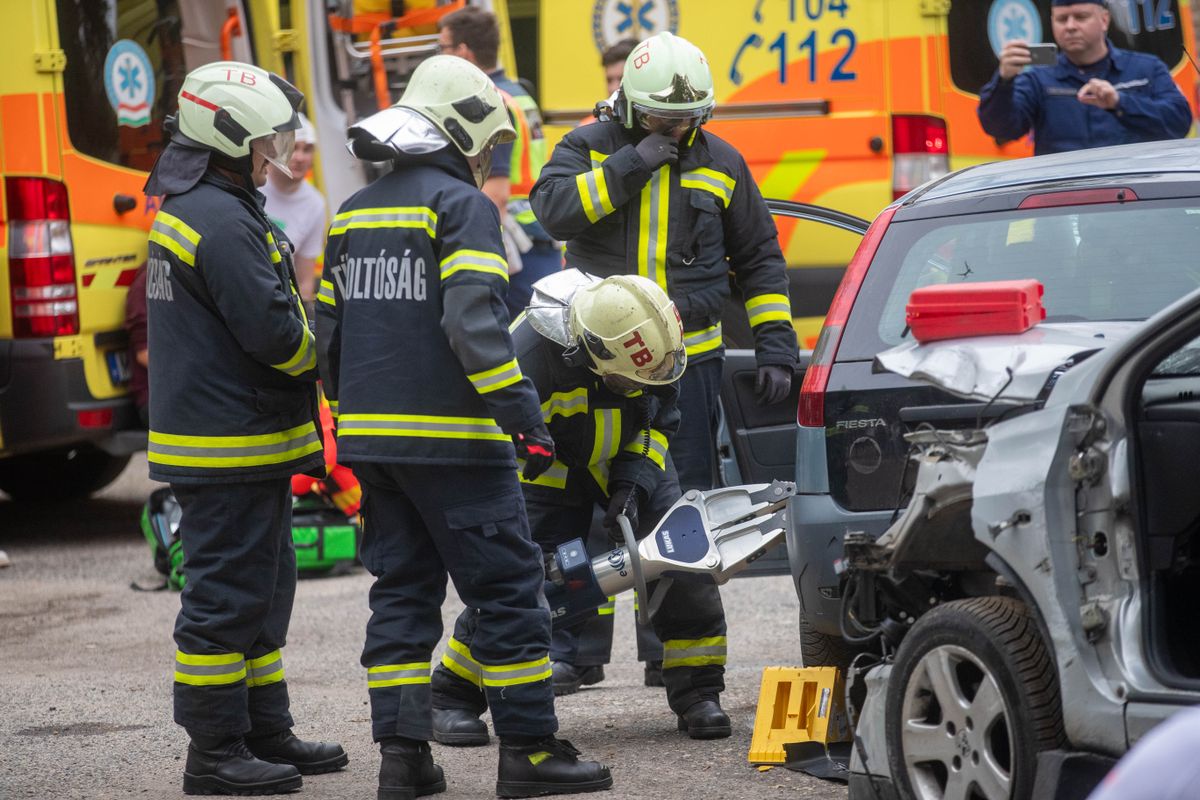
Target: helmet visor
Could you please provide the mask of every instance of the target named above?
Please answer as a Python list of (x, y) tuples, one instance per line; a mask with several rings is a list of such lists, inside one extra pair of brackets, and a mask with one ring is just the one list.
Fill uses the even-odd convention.
[(677, 379), (684, 371), (686, 364), (686, 351), (682, 347), (667, 355), (658, 365), (648, 368), (639, 368), (635, 373), (639, 379), (654, 384), (662, 384), (669, 383)]
[(250, 147), (251, 151), (259, 154), (290, 178), (294, 178), (289, 167), (289, 163), (294, 149), (297, 131), (293, 130), (279, 131), (252, 140)]
[(708, 117), (707, 109), (700, 113), (690, 111), (681, 116), (679, 112), (662, 110), (646, 111), (635, 108), (635, 118), (642, 129), (650, 133), (667, 135), (684, 133), (706, 122)]

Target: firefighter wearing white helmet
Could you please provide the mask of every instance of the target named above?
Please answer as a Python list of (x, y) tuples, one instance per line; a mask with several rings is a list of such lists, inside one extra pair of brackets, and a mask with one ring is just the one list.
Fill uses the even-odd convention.
[(591, 370), (602, 377), (610, 389), (621, 392), (638, 391), (646, 385), (662, 385), (673, 383), (682, 375), (686, 362), (681, 322), (673, 304), (662, 289), (652, 282), (639, 276), (613, 276), (577, 293), (571, 304), (570, 322), (572, 334), (589, 355)]
[[(757, 397), (762, 404), (779, 403), (788, 397), (799, 350), (791, 320), (788, 276), (773, 221), (744, 159), (730, 144), (705, 129), (717, 101), (709, 65), (699, 48), (667, 31), (644, 40), (628, 55), (621, 85), (600, 122), (570, 131), (556, 148), (531, 194), (531, 204), (540, 222), (552, 236), (566, 242), (566, 261), (594, 275), (638, 274), (664, 289), (681, 315), (688, 366), (680, 382), (681, 427), (671, 446), (682, 489), (710, 489), (716, 484), (718, 408), (724, 342), (734, 331), (722, 330), (732, 274), (745, 309), (750, 328), (740, 346), (753, 344), (757, 359)], [(669, 703), (690, 735), (698, 738), (730, 735), (731, 724), (719, 705), (725, 662), (723, 636), (712, 638), (690, 636), (666, 642), (663, 676)], [(716, 587), (692, 586), (694, 593), (718, 595)]]
[(447, 575), (479, 621), (472, 647), (457, 655), (486, 695), (500, 742), (497, 794), (507, 797), (600, 790), (613, 784), (608, 770), (553, 736), (557, 728), (550, 677), (550, 620), (542, 595), (542, 555), (530, 535), (516, 470), (521, 456), (523, 477), (533, 481), (554, 463), (555, 449), (535, 389), (516, 358), (503, 299), (508, 278), (497, 207), (479, 190), (493, 146), (513, 134), (501, 96), (481, 70), (456, 57), (434, 56), (418, 65), (400, 102), (352, 127), (348, 146), (360, 159), (391, 162), (392, 170), (344, 202), (331, 224), (318, 297), (318, 360), (327, 396), (338, 418), (338, 460), (352, 466), (364, 490), (362, 560), (375, 577), (362, 664), (366, 667), (374, 739), (381, 747), (379, 798), (422, 796), (445, 788), (442, 769), (434, 764), (428, 742), (433, 737), (430, 673), (433, 650), (442, 635), (441, 609)]
[[(570, 268), (535, 282), (531, 305), (514, 325), (512, 336), (520, 369), (537, 390), (544, 419), (554, 441), (555, 461), (540, 477), (522, 479), (525, 505), (534, 539), (546, 554), (589, 529), (594, 509), (603, 509), (607, 523), (615, 527), (618, 514), (625, 513), (639, 537), (647, 535), (682, 493), (668, 449), (679, 426), (677, 382), (687, 366), (681, 324), (673, 304), (657, 284), (637, 276), (611, 276), (602, 280)], [(472, 608), (461, 614), (440, 666), (434, 671), (434, 737), (447, 745), (485, 744), (488, 739), (488, 728), (479, 717), (488, 704), (471, 675), (464, 653), (474, 654), (479, 637)], [(725, 636), (725, 629), (719, 594), (690, 592), (682, 581), (666, 590), (658, 613), (652, 618), (656, 633), (665, 641)], [(556, 629), (551, 651), (557, 680), (561, 664), (571, 668), (579, 661), (579, 633), (586, 623)]]
[(291, 531), (291, 475), (325, 473), (316, 392), (316, 344), (299, 296), (287, 238), (265, 217), (260, 193), (269, 163), (286, 164), (303, 96), (279, 77), (246, 63), (222, 62), (193, 70), (181, 86), (171, 140), (149, 178), (145, 192), (163, 197), (148, 238), (147, 283), (150, 399), (149, 466), (152, 479), (170, 483), (182, 509), (180, 532), (187, 554), (183, 567), (186, 583), (175, 628), (174, 718), (191, 736), (182, 784), (185, 794), (286, 793), (302, 786), (302, 774), (337, 770), (349, 761), (340, 745), (301, 741), (293, 735), (282, 647), (287, 637), (296, 577)]

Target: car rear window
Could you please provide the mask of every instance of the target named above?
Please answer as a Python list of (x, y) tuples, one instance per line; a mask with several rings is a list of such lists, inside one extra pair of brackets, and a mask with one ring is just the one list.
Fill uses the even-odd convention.
[[(991, 79), (998, 65), (997, 54), (1006, 40), (1021, 39), (1033, 42), (1054, 42), (1051, 25), (1051, 0), (995, 0), (989, 3), (978, 0), (953, 0), (947, 19), (951, 78), (957, 88), (975, 95)], [(1116, 47), (1158, 55), (1170, 69), (1176, 67), (1184, 57), (1184, 42), (1178, 0), (1109, 0), (1111, 18), (1109, 37)]]
[(1044, 302), (1048, 321), (1144, 320), (1200, 285), (1200, 200), (1190, 198), (998, 212), (892, 223), (872, 263), (854, 307), (838, 355), (839, 360), (865, 359), (906, 340), (905, 307), (912, 290), (929, 285), (1034, 278), (1045, 286)]
[[(184, 77), (192, 68), (221, 59), (221, 30), (228, 18), (227, 3), (191, 2), (176, 0), (57, 0), (57, 12), (60, 42), (67, 59), (63, 78), (69, 140), (80, 153), (122, 166), (148, 171), (167, 140), (162, 124), (167, 115), (175, 113), (178, 93)], [(245, 32), (229, 36), (230, 55), (236, 60), (253, 60)]]

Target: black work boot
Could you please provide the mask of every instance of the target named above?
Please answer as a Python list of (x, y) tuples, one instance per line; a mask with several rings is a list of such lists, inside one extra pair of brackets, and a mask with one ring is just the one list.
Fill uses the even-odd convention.
[(569, 695), (576, 692), (584, 685), (596, 685), (605, 679), (603, 667), (599, 665), (589, 666), (577, 666), (563, 661), (555, 661), (552, 665), (552, 685), (555, 696)]
[(731, 722), (729, 716), (722, 710), (717, 699), (706, 699), (699, 701), (691, 706), (682, 714), (678, 715), (678, 730), (687, 732), (690, 738), (697, 739), (708, 739), (725, 738), (731, 736)]
[(644, 685), (648, 687), (665, 687), (662, 671), (662, 661), (659, 660), (645, 662), (644, 675)]
[(487, 725), (475, 714), (468, 710), (453, 708), (447, 709), (433, 708), (432, 715), (434, 740), (441, 744), (462, 747), (487, 745), (490, 740)]
[(339, 770), (348, 764), (348, 756), (340, 745), (335, 743), (315, 742), (304, 741), (296, 737), (289, 728), (276, 733), (260, 737), (246, 737), (246, 746), (256, 758), (276, 764), (289, 764), (296, 767), (302, 775), (320, 774)]
[(579, 761), (580, 752), (566, 740), (549, 736), (531, 743), (516, 743), (506, 738), (501, 740), (496, 793), (501, 798), (531, 797), (544, 795), (592, 792), (612, 788), (612, 778), (608, 768), (594, 761)]
[(446, 785), (442, 768), (434, 763), (428, 742), (396, 737), (380, 741), (381, 761), (378, 785), (377, 800), (413, 800), (417, 797), (439, 793), (445, 791)]
[(298, 790), (302, 787), (302, 776), (295, 767), (287, 764), (275, 764), (258, 759), (248, 749), (242, 737), (204, 737), (194, 736), (189, 746), (183, 781), (183, 792), (189, 795), (266, 795), (287, 793)]

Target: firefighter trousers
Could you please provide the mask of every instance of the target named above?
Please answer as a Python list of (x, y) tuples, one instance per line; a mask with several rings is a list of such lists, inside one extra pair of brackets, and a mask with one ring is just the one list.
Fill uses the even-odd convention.
[[(702, 699), (717, 699), (724, 688), (724, 666), (726, 662), (726, 624), (718, 586), (708, 583), (675, 580), (667, 585), (661, 603), (651, 620), (654, 631), (663, 644), (663, 678), (669, 705), (678, 714)], [(588, 529), (597, 504), (607, 505), (607, 494), (592, 482), (590, 491), (571, 492), (540, 486), (525, 485), (525, 498), (534, 539), (547, 554)], [(440, 708), (462, 708), (481, 714), (489, 703), (467, 678), (471, 662), (479, 657), (475, 648), (477, 613), (469, 606), (459, 617), (442, 662), (434, 671), (434, 705)], [(669, 459), (667, 473), (639, 511), (639, 538), (649, 534), (665, 513), (681, 496), (674, 468)], [(652, 600), (660, 583), (656, 580), (647, 586)], [(581, 485), (569, 476), (568, 486)]]
[(678, 470), (680, 486), (684, 491), (694, 489), (706, 491), (720, 484), (717, 457), (717, 439), (720, 421), (719, 395), (723, 365), (723, 358), (710, 358), (699, 363), (689, 362), (679, 381), (678, 407), (680, 412), (680, 426), (670, 444), (670, 452)]
[(180, 533), (184, 554), (183, 572), (186, 578), (174, 635), (177, 648), (174, 690), (174, 719), (191, 734), (207, 736), (266, 735), (293, 726), (281, 653), (288, 631), (296, 584), (296, 565), (291, 532), (291, 490), (289, 477), (272, 480), (223, 484), (171, 484), (181, 509)]
[(540, 550), (530, 537), (525, 507), (515, 470), (497, 467), (386, 464), (359, 462), (353, 465), (363, 489), (363, 564), (375, 578), (369, 597), (371, 612), (361, 661), (367, 670), (374, 740), (398, 736), (420, 740), (432, 739), (430, 668), (432, 653), (443, 631), (441, 612), (448, 574), (463, 602), (475, 609), (477, 625), (472, 643), (475, 666), (470, 687), (486, 697), (492, 709), (497, 736), (545, 736), (557, 731), (549, 663), (550, 619), (543, 592), (544, 570)]

